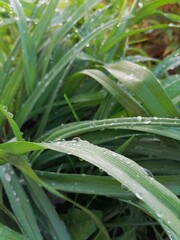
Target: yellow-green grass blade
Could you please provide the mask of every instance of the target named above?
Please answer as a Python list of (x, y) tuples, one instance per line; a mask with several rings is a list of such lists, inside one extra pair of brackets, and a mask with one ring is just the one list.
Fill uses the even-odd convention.
[(26, 89), (28, 96), (32, 92), (34, 87), (36, 83), (36, 57), (34, 44), (30, 36), (25, 14), (24, 14), (22, 6), (19, 0), (10, 0), (10, 3), (13, 9), (17, 16), (17, 22), (19, 30), (20, 37), (22, 46), (22, 51), (24, 70), (24, 77)]
[(149, 113), (155, 116), (162, 117), (178, 117), (179, 113), (169, 97), (166, 93), (153, 74), (149, 70), (142, 67), (136, 64), (126, 61), (122, 61), (114, 64), (105, 65), (105, 69), (111, 74), (119, 80), (126, 87), (142, 101), (142, 103), (147, 109)]

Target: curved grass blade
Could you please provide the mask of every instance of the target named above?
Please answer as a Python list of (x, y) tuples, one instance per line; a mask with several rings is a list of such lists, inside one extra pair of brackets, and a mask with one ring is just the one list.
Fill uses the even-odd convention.
[[(113, 152), (104, 148), (101, 148), (82, 140), (75, 140), (71, 141), (60, 141), (52, 143), (32, 143), (32, 151), (34, 146), (39, 147), (39, 150), (43, 148), (45, 149), (49, 149), (74, 155), (80, 158), (85, 160), (101, 169), (107, 173), (112, 176), (133, 192), (140, 201), (144, 202), (147, 206), (147, 211), (152, 215), (162, 224), (166, 226), (169, 230), (171, 232), (177, 236), (180, 236), (179, 227), (178, 211), (179, 205), (179, 201), (177, 197), (173, 194), (166, 188), (156, 181), (150, 176), (137, 164), (133, 161), (119, 154)], [(27, 144), (27, 146), (31, 147), (31, 143), (27, 142), (23, 142), (24, 146)], [(23, 167), (20, 168), (24, 171)], [(21, 144), (18, 141), (17, 144)], [(28, 175), (30, 173), (26, 171)]]
[(136, 64), (129, 62), (125, 61), (121, 61), (121, 62), (113, 64), (109, 64), (104, 66), (106, 70), (110, 73), (120, 81), (134, 94), (140, 99), (150, 113), (151, 114), (155, 116), (162, 117), (176, 117), (180, 116), (176, 108), (164, 90), (150, 71)]
[(11, 113), (7, 111), (7, 107), (5, 106), (3, 107), (0, 103), (0, 110), (8, 120), (13, 131), (15, 136), (16, 136), (16, 137), (18, 141), (22, 141), (23, 140), (22, 137), (21, 133), (18, 126), (14, 120), (12, 119), (12, 115)]
[[(19, 156), (10, 153), (6, 151), (0, 150), (0, 159), (5, 160), (19, 169), (25, 174), (34, 180), (34, 181), (42, 186), (50, 192), (55, 195), (69, 202), (82, 210), (88, 215), (92, 218), (99, 228), (103, 235), (105, 240), (110, 240), (109, 234), (108, 233), (104, 226), (101, 222), (96, 216), (95, 214), (86, 208), (75, 202), (62, 194), (46, 184), (40, 180), (36, 174), (24, 159), (23, 159)], [(63, 239), (70, 239), (65, 226), (62, 221), (62, 224), (58, 225), (61, 232), (61, 237), (59, 235), (60, 240), (63, 235)], [(36, 150), (41, 150), (45, 149), (45, 147), (35, 143), (31, 145), (27, 141), (27, 145), (30, 149), (27, 151), (26, 146), (24, 145), (25, 147), (23, 151), (25, 150), (27, 152), (32, 151), (33, 148), (35, 147)], [(16, 142), (17, 144), (20, 142)]]
[(161, 6), (165, 5), (166, 4), (171, 4), (180, 2), (177, 0), (156, 0), (154, 1), (147, 2), (147, 4), (143, 4), (145, 5), (140, 8), (140, 9), (136, 11), (136, 16), (135, 18), (131, 20), (131, 24), (135, 24), (140, 22), (143, 19), (148, 17), (153, 14), (155, 10)]
[(139, 116), (138, 117), (130, 118), (119, 118), (100, 120), (79, 122), (67, 124), (64, 126), (55, 128), (46, 133), (36, 140), (41, 141), (55, 140), (57, 138), (66, 138), (78, 136), (87, 132), (91, 132), (99, 130), (114, 129), (119, 129), (134, 130), (152, 133), (154, 134), (158, 134), (162, 136), (165, 136), (179, 140), (180, 140), (179, 129), (180, 123), (180, 119), (160, 118), (153, 117), (147, 118)]
[(169, 25), (167, 24), (160, 24), (156, 25), (140, 29), (134, 30), (135, 29), (127, 31), (124, 32), (124, 31), (115, 36), (111, 38), (111, 42), (110, 40), (106, 45), (105, 43), (101, 49), (102, 52), (105, 53), (109, 50), (115, 45), (124, 39), (129, 36), (134, 36), (136, 34), (142, 33), (144, 32), (153, 30), (158, 29), (162, 29), (169, 28)]
[(117, 100), (128, 112), (131, 116), (134, 115), (139, 115), (146, 116), (148, 115), (146, 111), (131, 95), (117, 84), (117, 83), (107, 76), (102, 72), (98, 70), (94, 70), (88, 69), (90, 70), (85, 70), (79, 73), (74, 75), (75, 78), (79, 76), (79, 74), (84, 74), (89, 76), (93, 78), (98, 82)]

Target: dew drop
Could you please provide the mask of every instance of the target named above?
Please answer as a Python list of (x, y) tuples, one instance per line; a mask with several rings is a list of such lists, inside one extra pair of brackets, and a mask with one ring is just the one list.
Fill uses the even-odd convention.
[(142, 117), (141, 116), (137, 116), (137, 119), (140, 123), (142, 119)]
[(4, 105), (2, 106), (5, 111), (9, 111), (8, 110), (7, 106)]
[(143, 122), (146, 124), (152, 123), (151, 122), (151, 120), (149, 119), (147, 119)]
[(143, 7), (143, 3), (141, 2), (139, 2), (138, 5), (141, 9)]
[(138, 199), (142, 200), (143, 198), (143, 194), (139, 192), (138, 192), (135, 194)]
[(5, 173), (5, 178), (9, 183), (11, 180), (11, 176), (7, 173)]

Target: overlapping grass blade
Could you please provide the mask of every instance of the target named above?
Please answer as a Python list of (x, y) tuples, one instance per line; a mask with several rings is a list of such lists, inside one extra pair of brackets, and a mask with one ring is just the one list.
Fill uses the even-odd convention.
[(150, 114), (160, 117), (175, 117), (179, 116), (179, 114), (176, 108), (166, 93), (157, 80), (149, 70), (142, 67), (136, 64), (125, 61), (121, 61), (121, 62), (113, 64), (105, 65), (105, 69), (109, 72), (121, 82), (134, 94), (141, 100), (143, 105), (145, 105)]
[(20, 126), (27, 120), (28, 116), (32, 110), (34, 106), (42, 95), (43, 94), (44, 95), (47, 90), (50, 86), (56, 79), (56, 77), (61, 71), (68, 63), (73, 61), (78, 53), (93, 39), (107, 29), (111, 27), (115, 24), (115, 21), (111, 21), (99, 27), (92, 32), (85, 38), (81, 41), (72, 47), (57, 63), (47, 75), (46, 77), (47, 81), (41, 81), (39, 85), (34, 89), (34, 91), (24, 104), (24, 105), (19, 113), (17, 117), (17, 121)]
[(4, 166), (0, 167), (0, 177), (12, 208), (16, 217), (17, 217), (19, 225), (21, 225), (23, 232), (28, 238), (33, 240), (38, 239), (36, 240), (40, 240), (44, 239), (42, 237), (39, 229), (32, 209), (29, 202), (27, 200), (27, 196), (23, 189), (22, 185), (19, 182), (19, 180), (16, 175), (14, 171), (9, 164)]
[(135, 18), (131, 20), (131, 24), (139, 23), (142, 19), (146, 18), (153, 14), (156, 9), (163, 5), (168, 4), (178, 3), (178, 0), (154, 0), (156, 1), (152, 1), (148, 2), (142, 6), (139, 10), (136, 11), (136, 16)]
[[(126, 109), (130, 116), (131, 115), (139, 115), (146, 116), (148, 115), (146, 111), (128, 92), (123, 89), (115, 82), (110, 78), (107, 76), (102, 72), (98, 70), (85, 70), (80, 73), (80, 74), (84, 74), (89, 76), (93, 78), (97, 81), (114, 97), (115, 97), (118, 102)], [(77, 79), (75, 78), (79, 76), (76, 73), (74, 82)]]
[(19, 233), (15, 231), (14, 231), (6, 226), (0, 223), (0, 232), (1, 240), (5, 240), (9, 239), (14, 240), (27, 240), (27, 238)]
[(24, 70), (25, 76), (24, 81), (25, 79), (26, 90), (29, 96), (32, 91), (33, 91), (36, 81), (36, 57), (34, 45), (29, 34), (29, 31), (26, 19), (26, 17), (23, 11), (21, 3), (20, 4), (19, 0), (10, 0), (10, 3), (17, 16), (17, 22), (19, 29), (20, 36), (22, 47), (22, 51)]
[[(40, 179), (49, 185), (52, 185), (53, 182), (53, 188), (63, 191), (71, 192), (76, 193), (103, 195), (109, 197), (113, 197), (120, 198), (123, 200), (129, 200), (133, 201), (135, 198), (134, 194), (131, 192), (123, 189), (123, 186), (116, 180), (110, 177), (104, 176), (100, 176), (81, 174), (66, 174), (54, 173), (42, 171), (38, 171), (36, 172)], [(178, 189), (178, 181), (179, 175), (175, 176), (170, 176), (165, 175), (167, 176), (156, 176), (155, 179), (159, 182), (164, 185), (174, 193), (174, 194), (179, 195), (180, 193), (180, 189)], [(106, 188), (102, 187), (106, 185)]]
[[(133, 192), (134, 192), (137, 198), (147, 204), (147, 211), (152, 215), (159, 221), (163, 223), (169, 230), (171, 232), (178, 237), (180, 236), (179, 227), (178, 210), (179, 204), (179, 200), (166, 188), (159, 183), (153, 178), (146, 173), (140, 166), (133, 161), (123, 156), (106, 149), (95, 146), (86, 141), (78, 140), (77, 139), (72, 141), (60, 141), (52, 143), (43, 143), (39, 144), (37, 143), (23, 142), (24, 148), (25, 153), (26, 149), (25, 145), (27, 144), (29, 152), (31, 145), (33, 151), (34, 147), (39, 147), (39, 150), (43, 149), (49, 149), (66, 153), (74, 155), (89, 162), (94, 165), (103, 170), (116, 179)], [(22, 165), (20, 170), (24, 171), (24, 167)], [(22, 143), (21, 142), (17, 142), (17, 145)]]

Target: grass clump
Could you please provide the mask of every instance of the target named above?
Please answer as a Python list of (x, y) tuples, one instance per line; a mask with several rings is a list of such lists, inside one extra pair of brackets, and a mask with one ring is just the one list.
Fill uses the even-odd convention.
[[(0, 4), (0, 29), (1, 45), (0, 58), (0, 180), (0, 239), (53, 239), (64, 240), (68, 239), (86, 240), (111, 239), (116, 240), (121, 239), (154, 240), (175, 239), (180, 238), (179, 225), (179, 139), (179, 90), (178, 11), (179, 5), (177, 0), (137, 1), (118, 0), (108, 1), (95, 0), (87, 1), (36, 1), (2, 0)], [(155, 46), (160, 44), (156, 36), (161, 36), (164, 45), (157, 54)]]

